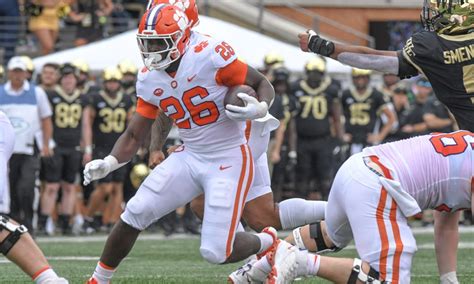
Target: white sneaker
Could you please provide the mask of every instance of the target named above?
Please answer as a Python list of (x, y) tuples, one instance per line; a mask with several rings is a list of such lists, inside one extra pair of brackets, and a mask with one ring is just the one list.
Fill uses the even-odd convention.
[(276, 248), (267, 255), (268, 260), (272, 266), (272, 270), (267, 279), (266, 284), (285, 284), (292, 283), (297, 276), (297, 248), (284, 240), (280, 240)]
[(263, 283), (268, 275), (253, 265), (258, 261), (255, 259), (253, 259), (235, 271), (231, 273), (228, 277), (228, 283), (237, 284), (259, 283)]
[(263, 257), (268, 253), (273, 250), (274, 250), (277, 245), (279, 240), (278, 241), (277, 230), (272, 227), (267, 227), (263, 229), (261, 233), (265, 233), (270, 235), (271, 236), (273, 240), (273, 244), (267, 249), (261, 253), (257, 254), (257, 259), (259, 259)]
[(62, 277), (57, 277), (59, 278), (55, 278), (47, 279), (42, 283), (47, 284), (69, 284), (69, 281), (66, 279)]

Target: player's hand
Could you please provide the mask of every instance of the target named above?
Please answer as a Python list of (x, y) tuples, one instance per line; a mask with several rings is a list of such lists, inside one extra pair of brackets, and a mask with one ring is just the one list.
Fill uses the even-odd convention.
[(317, 33), (312, 30), (307, 30), (306, 32), (298, 34), (299, 42), (300, 47), (302, 51), (307, 52), (309, 52), (310, 51), (308, 46), (313, 36), (318, 36)]
[(381, 140), (380, 135), (376, 134), (369, 133), (367, 137), (367, 141), (368, 143), (373, 145), (377, 145), (381, 143)]
[(165, 157), (164, 153), (161, 151), (153, 151), (151, 152), (150, 152), (148, 164), (149, 168), (153, 169), (164, 161)]
[(343, 135), (343, 142), (347, 143), (351, 143), (352, 139), (352, 135), (347, 133)]
[(281, 158), (280, 151), (274, 151), (276, 150), (272, 151), (271, 150), (270, 156), (270, 160), (272, 164), (276, 164), (276, 163), (280, 162)]
[(102, 159), (98, 159), (90, 162), (85, 165), (85, 168), (83, 172), (84, 178), (84, 183), (83, 181), (84, 186), (86, 186), (93, 181), (96, 180), (103, 178), (109, 174), (111, 169), (111, 168), (110, 164), (106, 161)]
[(167, 150), (167, 154), (170, 155), (174, 152), (180, 147), (183, 145), (177, 144), (179, 145), (174, 145), (170, 146)]
[(92, 154), (90, 153), (84, 153), (83, 156), (82, 164), (85, 165), (91, 161), (92, 161)]
[(43, 157), (51, 157), (53, 154), (53, 150), (48, 147), (43, 147), (41, 150), (40, 156)]
[(268, 110), (268, 104), (265, 102), (260, 102), (255, 98), (244, 93), (240, 93), (236, 95), (247, 104), (243, 107), (228, 104), (225, 111), (228, 117), (234, 120), (241, 121), (258, 119), (263, 117), (267, 114)]

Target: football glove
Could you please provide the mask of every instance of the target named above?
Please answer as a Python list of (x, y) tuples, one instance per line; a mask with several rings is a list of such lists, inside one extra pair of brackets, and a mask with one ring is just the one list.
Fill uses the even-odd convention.
[(267, 114), (268, 110), (268, 104), (265, 102), (260, 102), (255, 98), (245, 93), (240, 93), (236, 95), (245, 102), (245, 106), (243, 107), (238, 106), (234, 105), (227, 105), (225, 111), (227, 116), (232, 119), (238, 121), (252, 120), (262, 118)]
[(109, 155), (103, 159), (94, 160), (86, 164), (83, 172), (84, 178), (84, 182), (82, 183), (86, 186), (93, 181), (103, 178), (109, 174), (110, 172), (114, 171), (127, 163), (127, 162), (123, 163), (119, 163), (117, 159), (113, 156)]

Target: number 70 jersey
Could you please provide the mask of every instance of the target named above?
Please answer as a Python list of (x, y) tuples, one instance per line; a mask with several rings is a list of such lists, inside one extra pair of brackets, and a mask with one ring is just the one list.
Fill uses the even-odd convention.
[(194, 152), (205, 153), (230, 149), (246, 143), (243, 131), (244, 123), (231, 120), (225, 114), (224, 98), (228, 89), (225, 85), (229, 85), (229, 79), (234, 84), (244, 84), (247, 69), (245, 65), (238, 60), (233, 49), (227, 43), (193, 32), (191, 36), (190, 44), (186, 52), (182, 57), (179, 68), (173, 76), (164, 71), (158, 70), (150, 71), (144, 68), (138, 75), (137, 86), (137, 94), (139, 101), (136, 112), (143, 114), (140, 104), (140, 100), (144, 101), (147, 106), (151, 105), (163, 111), (166, 115), (174, 120), (179, 129), (180, 136), (188, 149)]

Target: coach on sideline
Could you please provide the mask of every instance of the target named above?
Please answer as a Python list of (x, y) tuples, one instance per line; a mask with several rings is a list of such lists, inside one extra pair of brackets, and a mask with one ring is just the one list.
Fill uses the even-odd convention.
[(35, 134), (41, 130), (43, 135), (40, 147), (41, 155), (47, 157), (51, 155), (49, 147), (49, 142), (52, 136), (52, 124), (51, 117), (52, 113), (47, 96), (43, 90), (27, 81), (27, 66), (20, 57), (14, 57), (10, 59), (7, 67), (8, 71), (8, 81), (4, 84), (0, 86), (0, 110), (4, 112), (12, 123), (15, 130), (16, 140), (12, 156), (9, 163), (10, 171), (9, 177), (10, 183), (11, 205), (11, 217), (23, 224), (32, 232), (32, 227), (34, 192), (36, 174), (39, 168), (39, 160), (36, 154), (34, 142), (35, 138)]

